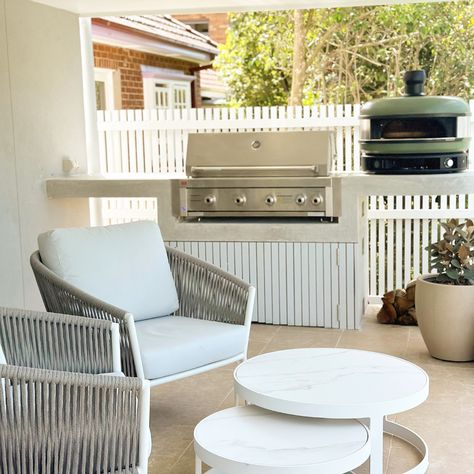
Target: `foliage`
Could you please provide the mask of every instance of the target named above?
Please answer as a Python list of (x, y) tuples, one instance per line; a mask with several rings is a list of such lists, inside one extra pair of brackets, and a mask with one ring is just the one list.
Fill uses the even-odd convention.
[(457, 285), (469, 285), (474, 284), (474, 222), (469, 219), (462, 223), (456, 219), (452, 219), (445, 223), (440, 223), (445, 231), (443, 239), (438, 242), (432, 244), (426, 248), (430, 253), (431, 263), (431, 267), (437, 270), (436, 282)]
[(230, 14), (230, 27), (225, 45), (221, 47), (221, 51), (214, 64), (221, 72), (231, 91), (231, 101), (236, 105), (282, 105), (286, 103), (291, 84), (292, 40), (292, 16), (287, 12), (264, 12), (260, 13)]
[[(439, 95), (457, 95), (469, 99), (474, 93), (474, 57), (469, 49), (474, 42), (474, 0), (439, 3), (428, 3), (367, 7), (306, 10), (304, 14), (305, 36), (305, 77), (302, 104), (324, 103), (356, 103), (374, 98), (402, 93), (402, 75), (405, 70), (423, 68), (428, 72), (427, 93)], [(236, 13), (230, 15), (230, 26), (226, 44), (222, 46), (216, 65), (231, 91), (231, 102), (236, 105), (287, 105), (291, 88), (294, 30), (293, 11), (278, 12)]]

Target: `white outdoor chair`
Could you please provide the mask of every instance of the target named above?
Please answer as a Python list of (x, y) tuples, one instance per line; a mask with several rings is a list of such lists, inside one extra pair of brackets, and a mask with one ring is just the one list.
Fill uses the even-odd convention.
[(255, 292), (252, 286), (214, 266), (164, 245), (159, 228), (155, 223), (146, 221), (102, 227), (59, 229), (38, 236), (39, 250), (32, 255), (31, 264), (45, 305), (47, 310), (117, 322), (120, 326), (122, 369), (126, 375), (149, 379), (153, 386), (213, 369), (246, 358)]
[(0, 470), (2, 474), (86, 473), (146, 473), (151, 444), (149, 429), (149, 382), (138, 378), (125, 377), (120, 373), (119, 331), (118, 324), (73, 316), (6, 308), (0, 308)]

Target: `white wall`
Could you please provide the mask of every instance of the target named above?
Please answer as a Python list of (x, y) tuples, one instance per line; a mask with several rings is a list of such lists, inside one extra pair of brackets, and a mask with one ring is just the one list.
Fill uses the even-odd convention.
[(6, 45), (5, 11), (4, 7), (5, 0), (0, 0), (0, 142), (0, 304), (21, 304), (23, 300), (21, 271), (21, 253), (17, 193), (13, 134), (12, 107), (10, 93), (10, 85), (8, 71), (8, 61)]
[(89, 219), (87, 200), (48, 200), (46, 196), (44, 178), (62, 173), (62, 157), (68, 156), (78, 161), (83, 172), (87, 169), (79, 27), (77, 15), (24, 0), (0, 0), (0, 305), (41, 309), (42, 305), (29, 264), (29, 256), (36, 247), (36, 238), (39, 233), (52, 228), (88, 224)]

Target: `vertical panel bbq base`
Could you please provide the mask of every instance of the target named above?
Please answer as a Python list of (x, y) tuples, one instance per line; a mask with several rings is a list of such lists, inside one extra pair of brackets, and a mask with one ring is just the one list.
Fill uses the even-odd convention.
[(232, 273), (256, 286), (257, 294), (254, 316), (254, 322), (271, 324), (349, 329), (359, 329), (364, 310), (365, 283), (363, 245), (356, 243), (278, 242), (182, 242), (170, 241), (169, 245), (212, 263), (221, 268)]

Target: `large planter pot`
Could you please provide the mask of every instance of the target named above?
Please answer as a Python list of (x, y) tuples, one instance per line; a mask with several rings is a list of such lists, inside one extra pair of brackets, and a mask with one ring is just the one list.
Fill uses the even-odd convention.
[(459, 286), (434, 283), (432, 274), (420, 276), (417, 281), (415, 301), (417, 318), (421, 333), (431, 355), (436, 358), (451, 361), (469, 361), (474, 360), (474, 286)]

